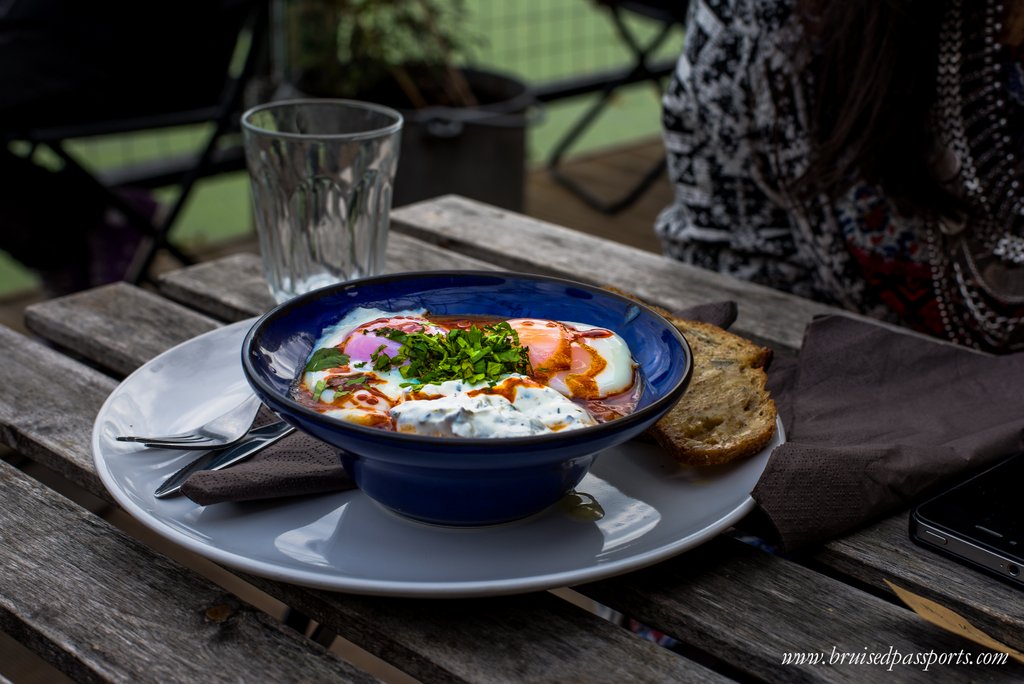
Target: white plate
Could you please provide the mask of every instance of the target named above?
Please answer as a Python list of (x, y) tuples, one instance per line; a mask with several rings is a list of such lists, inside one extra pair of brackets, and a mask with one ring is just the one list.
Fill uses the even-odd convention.
[(566, 586), (604, 578), (646, 566), (701, 544), (741, 519), (755, 505), (749, 495), (766, 465), (771, 450), (784, 440), (781, 423), (772, 442), (761, 454), (731, 466), (712, 469), (680, 468), (654, 445), (634, 442), (603, 452), (576, 491), (592, 496), (604, 512), (600, 520), (587, 519), (586, 510), (557, 506), (518, 522), (480, 528), (460, 529), (426, 525), (392, 514), (356, 491), (254, 503), (225, 503), (202, 507), (183, 497), (157, 501), (152, 490), (195, 455), (189, 452), (144, 449), (114, 440), (115, 434), (148, 432), (165, 433), (188, 428), (230, 407), (249, 391), (240, 366), (240, 343), (254, 319), (226, 326), (184, 343), (151, 360), (122, 382), (103, 405), (94, 424), (93, 449), (98, 475), (119, 504), (135, 518), (165, 538), (227, 566), (250, 573), (313, 587), (356, 593), (404, 596), (450, 597), (507, 594)]

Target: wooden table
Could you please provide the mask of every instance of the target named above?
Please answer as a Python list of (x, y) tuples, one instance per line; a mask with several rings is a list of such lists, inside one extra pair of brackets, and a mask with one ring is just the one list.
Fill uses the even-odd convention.
[[(886, 581), (945, 605), (997, 640), (1024, 649), (1024, 593), (917, 548), (907, 540), (905, 513), (790, 559), (770, 554), (727, 535), (650, 568), (568, 590), (484, 599), (400, 599), (329, 593), (227, 571), (210, 563), (179, 564), (181, 554), (157, 552), (8, 463), (0, 462), (0, 627), (78, 681), (371, 681), (375, 678), (236, 596), (252, 586), (403, 672), (426, 682), (839, 681), (1010, 681), (1022, 678), (1021, 665), (949, 666), (896, 665), (798, 665), (784, 663), (785, 653), (934, 653), (987, 651), (928, 623), (898, 601)], [(110, 499), (97, 477), (90, 448), (91, 425), (104, 399), (124, 376), (166, 348), (229, 322), (257, 315), (272, 306), (255, 255), (239, 255), (169, 273), (155, 292), (120, 283), (41, 303), (26, 311), (26, 324), (39, 340), (0, 327), (0, 435), (15, 450), (100, 499)], [(735, 329), (785, 353), (797, 352), (805, 324), (826, 307), (453, 196), (396, 210), (387, 260), (389, 271), (462, 268), (521, 270), (615, 285), (671, 309), (730, 297), (741, 309)], [(678, 639), (678, 648), (666, 649), (584, 608), (591, 599)]]

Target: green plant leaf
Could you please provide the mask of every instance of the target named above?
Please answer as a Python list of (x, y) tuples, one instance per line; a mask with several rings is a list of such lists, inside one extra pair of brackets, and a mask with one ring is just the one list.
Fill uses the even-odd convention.
[(305, 367), (303, 372), (309, 372), (320, 371), (347, 365), (350, 359), (348, 355), (333, 347), (319, 349), (312, 354)]

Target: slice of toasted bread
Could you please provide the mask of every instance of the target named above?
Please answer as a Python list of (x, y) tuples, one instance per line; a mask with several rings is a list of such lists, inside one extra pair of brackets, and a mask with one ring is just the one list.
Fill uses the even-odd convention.
[[(714, 325), (680, 318), (659, 307), (652, 307), (677, 327), (686, 339), (693, 353), (694, 368), (689, 386), (678, 403), (647, 432), (678, 461), (688, 465), (718, 465), (759, 453), (771, 439), (776, 427), (776, 406), (766, 387), (767, 377), (765, 370), (771, 359), (772, 351)], [(609, 288), (632, 298), (637, 299), (617, 289)]]
[(683, 333), (693, 351), (694, 367), (689, 386), (681, 399), (650, 431), (653, 438), (677, 460), (687, 465), (717, 465), (757, 454), (770, 441), (776, 426), (776, 407), (766, 387), (767, 379), (765, 368), (771, 357), (771, 351), (713, 325), (669, 316), (669, 320)]

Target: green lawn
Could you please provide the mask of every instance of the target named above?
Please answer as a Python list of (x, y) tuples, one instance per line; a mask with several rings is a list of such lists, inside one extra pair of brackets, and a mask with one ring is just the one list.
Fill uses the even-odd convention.
[[(471, 0), (467, 2), (474, 29), (482, 37), (472, 59), (479, 66), (496, 68), (535, 84), (627, 65), (629, 57), (608, 21), (588, 0), (521, 0), (517, 3)], [(175, 239), (187, 247), (214, 243), (244, 234), (252, 229), (247, 178), (243, 172), (204, 180), (198, 184), (175, 230)], [(647, 84), (624, 90), (573, 149), (574, 154), (655, 136), (659, 130), (659, 104), (656, 92)], [(77, 142), (71, 150), (99, 170), (193, 150), (202, 137), (203, 130), (177, 129), (168, 131)], [(589, 96), (547, 105), (542, 121), (528, 131), (529, 157), (531, 163), (543, 163), (553, 146), (593, 99)], [(0, 251), (0, 297), (35, 287), (35, 277)], [(658, 56), (671, 58), (679, 51), (681, 37), (675, 34)], [(645, 38), (655, 29), (642, 20), (630, 23)], [(169, 200), (167, 192), (157, 196)]]

